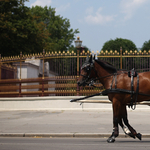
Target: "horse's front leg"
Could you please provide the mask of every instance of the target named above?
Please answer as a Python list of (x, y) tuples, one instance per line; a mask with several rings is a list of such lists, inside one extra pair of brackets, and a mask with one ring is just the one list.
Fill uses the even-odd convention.
[(120, 101), (116, 100), (118, 99), (113, 99), (112, 103), (113, 101), (113, 130), (112, 134), (107, 140), (108, 143), (112, 143), (115, 142), (115, 138), (119, 135), (119, 131), (118, 124), (121, 119), (121, 111), (120, 113), (121, 109), (120, 111), (121, 106)]
[(115, 138), (119, 135), (118, 122), (118, 118), (113, 118), (114, 121), (113, 122), (114, 125), (112, 134), (107, 140), (108, 143), (112, 143), (115, 142)]

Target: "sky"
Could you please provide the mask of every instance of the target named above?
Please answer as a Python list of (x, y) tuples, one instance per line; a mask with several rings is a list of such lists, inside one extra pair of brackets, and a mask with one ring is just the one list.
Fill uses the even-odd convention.
[(30, 0), (24, 4), (29, 7), (38, 5), (43, 7), (46, 6), (50, 6), (56, 10), (56, 15), (59, 15), (65, 18), (69, 19), (71, 28), (75, 29), (79, 29), (80, 33), (76, 34), (76, 39), (78, 35), (82, 41), (82, 45), (88, 47), (92, 51), (96, 52), (101, 50), (105, 42), (106, 42), (112, 39), (114, 40), (117, 38), (129, 39), (135, 44), (137, 48), (141, 48), (144, 42), (150, 40), (150, 0)]

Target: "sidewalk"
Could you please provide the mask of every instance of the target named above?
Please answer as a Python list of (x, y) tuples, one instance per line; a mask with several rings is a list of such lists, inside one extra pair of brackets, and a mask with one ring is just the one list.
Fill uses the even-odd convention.
[[(109, 137), (112, 132), (113, 125), (112, 124), (112, 110), (110, 109), (111, 110), (89, 111), (53, 111), (48, 111), (44, 110), (38, 111), (0, 111), (0, 136), (7, 136), (12, 137), (16, 136), (21, 137)], [(144, 137), (149, 137), (150, 139), (150, 108), (149, 106), (145, 106), (146, 109), (141, 109), (137, 108), (140, 106), (137, 106), (136, 110), (128, 110), (129, 123), (135, 128), (137, 132), (140, 132), (143, 136)], [(124, 134), (121, 128), (119, 128), (120, 134), (119, 138), (120, 137), (124, 136)]]

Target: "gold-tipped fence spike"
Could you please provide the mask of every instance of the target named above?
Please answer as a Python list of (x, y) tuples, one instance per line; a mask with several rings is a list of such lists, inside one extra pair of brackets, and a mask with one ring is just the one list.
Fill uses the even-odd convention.
[(74, 51), (72, 49), (72, 54), (74, 54)]

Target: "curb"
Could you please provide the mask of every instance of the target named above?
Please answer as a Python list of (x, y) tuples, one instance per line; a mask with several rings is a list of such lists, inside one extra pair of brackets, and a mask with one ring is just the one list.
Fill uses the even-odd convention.
[[(95, 133), (0, 133), (0, 137), (26, 137), (41, 138), (47, 137), (48, 138), (69, 138), (67, 137), (74, 138), (107, 138), (112, 134), (107, 134), (103, 133), (99, 134)], [(119, 134), (118, 138), (130, 138), (130, 137), (124, 134)], [(142, 138), (150, 138), (150, 134), (142, 134)]]

